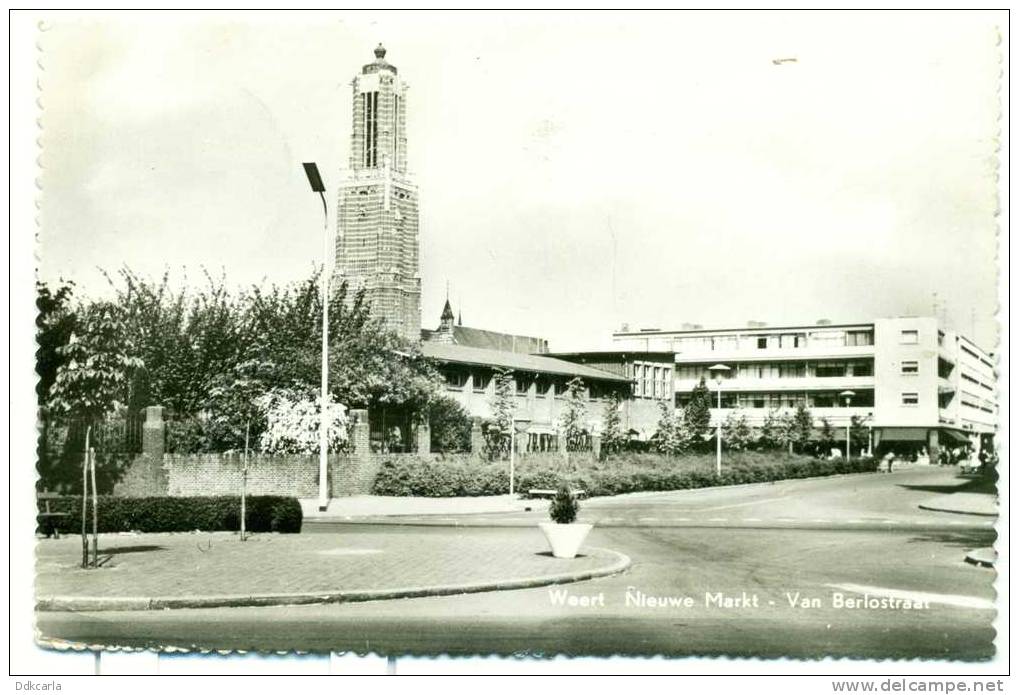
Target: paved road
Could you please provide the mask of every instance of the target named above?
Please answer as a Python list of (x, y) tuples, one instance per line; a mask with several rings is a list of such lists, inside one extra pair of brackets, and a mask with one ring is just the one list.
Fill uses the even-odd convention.
[[(437, 651), (459, 654), (483, 653), (733, 655), (756, 656), (983, 659), (993, 655), (993, 572), (964, 563), (965, 551), (993, 543), (994, 532), (983, 519), (925, 512), (915, 506), (952, 480), (936, 469), (869, 476), (591, 502), (584, 513), (620, 522), (600, 522), (588, 542), (628, 553), (634, 566), (625, 574), (562, 587), (346, 605), (95, 614), (39, 614), (42, 633), (72, 641), (123, 645), (255, 649), (348, 650), (392, 654)], [(470, 553), (473, 537), (507, 532), (506, 528), (428, 526), (417, 529), (421, 534), (456, 534)], [(340, 525), (315, 528), (348, 534), (407, 531), (406, 527)], [(867, 596), (876, 604), (862, 608), (847, 607), (846, 600)], [(648, 597), (671, 599), (673, 606), (651, 607)], [(529, 520), (526, 514), (501, 520), (513, 524)], [(905, 599), (927, 607), (904, 610)], [(516, 533), (537, 534), (537, 529), (521, 527)]]

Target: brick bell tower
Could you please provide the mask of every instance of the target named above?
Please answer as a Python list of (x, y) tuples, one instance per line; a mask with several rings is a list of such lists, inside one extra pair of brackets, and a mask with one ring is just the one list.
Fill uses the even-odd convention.
[(338, 193), (338, 232), (336, 244), (336, 280), (348, 282), (350, 296), (359, 289), (364, 288), (374, 316), (381, 317), (388, 328), (413, 342), (419, 341), (421, 336), (418, 218), (418, 191), (407, 173), (406, 94), (408, 86), (398, 75), (397, 68), (385, 60), (386, 50), (381, 44), (374, 50), (376, 60), (365, 65), (352, 82), (353, 97), (351, 142), (349, 168), (344, 174)]

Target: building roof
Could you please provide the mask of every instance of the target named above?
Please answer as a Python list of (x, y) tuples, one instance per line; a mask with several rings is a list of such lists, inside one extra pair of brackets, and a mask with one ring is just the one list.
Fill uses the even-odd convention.
[(547, 342), (541, 338), (529, 336), (516, 335), (493, 331), (457, 325), (453, 327), (453, 340), (457, 345), (484, 349), (523, 353), (527, 354), (547, 351)]
[(622, 383), (631, 383), (630, 379), (587, 366), (545, 356), (525, 354), (502, 350), (493, 350), (474, 347), (433, 342), (423, 342), (421, 346), (422, 353), (427, 357), (443, 362), (484, 366), (509, 369), (514, 371), (576, 376), (592, 379)]
[(576, 359), (607, 359), (616, 358), (622, 360), (631, 359), (648, 359), (659, 358), (667, 360), (674, 360), (676, 354), (675, 351), (654, 351), (635, 349), (626, 350), (611, 349), (607, 350), (593, 350), (566, 352), (551, 352), (546, 354), (551, 357), (557, 357), (569, 360)]

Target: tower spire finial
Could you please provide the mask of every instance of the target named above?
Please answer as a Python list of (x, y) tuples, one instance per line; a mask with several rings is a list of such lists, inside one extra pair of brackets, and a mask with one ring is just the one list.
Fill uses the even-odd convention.
[(384, 59), (387, 52), (382, 43), (380, 42), (374, 50), (374, 54), (376, 58), (380, 61)]

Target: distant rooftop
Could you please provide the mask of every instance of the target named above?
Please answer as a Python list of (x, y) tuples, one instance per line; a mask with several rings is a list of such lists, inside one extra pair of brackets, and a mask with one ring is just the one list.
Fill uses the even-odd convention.
[(630, 379), (580, 364), (541, 355), (532, 355), (500, 350), (496, 350), (434, 342), (422, 342), (421, 351), (425, 356), (442, 362), (494, 367), (523, 372), (529, 372), (569, 376), (579, 376), (584, 378), (625, 383), (630, 383)]

